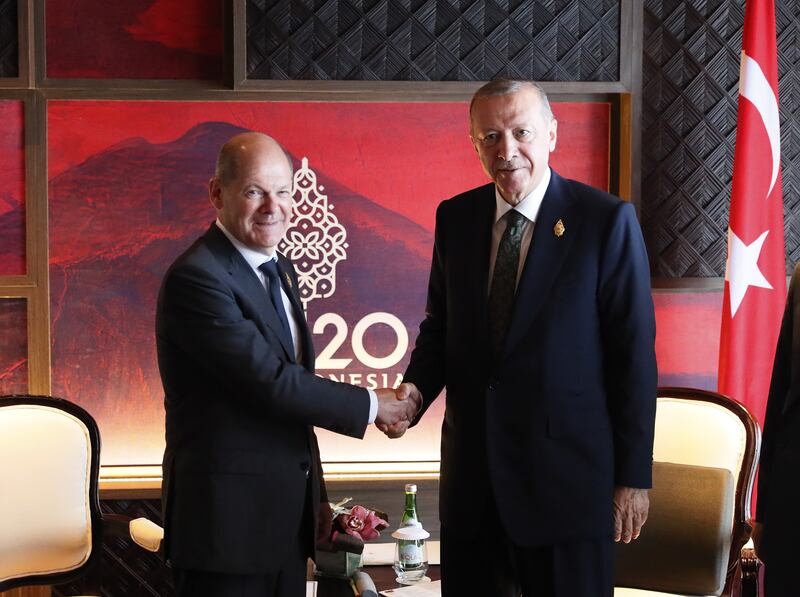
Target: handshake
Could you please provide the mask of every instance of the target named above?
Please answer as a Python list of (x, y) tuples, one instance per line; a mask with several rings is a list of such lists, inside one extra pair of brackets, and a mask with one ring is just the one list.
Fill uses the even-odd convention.
[(402, 383), (395, 389), (387, 388), (376, 390), (378, 401), (378, 411), (375, 422), (376, 426), (390, 438), (398, 438), (403, 435), (421, 408), (422, 402), (421, 394), (414, 384), (408, 383)]

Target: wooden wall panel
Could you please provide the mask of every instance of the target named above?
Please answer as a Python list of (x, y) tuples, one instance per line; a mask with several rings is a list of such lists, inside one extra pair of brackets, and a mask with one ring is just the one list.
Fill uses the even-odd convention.
[(247, 0), (247, 72), (250, 79), (347, 80), (382, 81), (481, 81), (501, 76), (546, 81), (619, 81), (620, 0), (533, 2), (526, 0), (476, 2), (472, 3), (384, 0), (361, 2), (349, 0), (334, 3), (309, 0)]
[[(741, 39), (744, 16), (744, 0), (717, 0), (713, 2), (644, 0), (642, 215), (653, 275), (668, 277), (707, 277), (724, 276), (736, 122)], [(797, 40), (800, 36), (800, 25), (794, 0), (776, 0), (782, 167), (786, 246), (788, 269), (800, 258), (800, 79), (797, 75), (800, 59)]]

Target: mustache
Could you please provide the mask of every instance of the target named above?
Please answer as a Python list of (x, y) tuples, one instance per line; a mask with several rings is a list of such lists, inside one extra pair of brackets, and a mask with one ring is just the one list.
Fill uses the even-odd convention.
[(506, 160), (498, 158), (494, 162), (494, 168), (497, 170), (511, 170), (516, 169), (522, 167), (522, 161), (517, 159)]

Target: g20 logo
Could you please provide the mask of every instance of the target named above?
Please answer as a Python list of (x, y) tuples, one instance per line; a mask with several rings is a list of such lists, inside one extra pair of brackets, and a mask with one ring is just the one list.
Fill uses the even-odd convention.
[[(309, 167), (307, 158), (303, 156), (300, 168), (294, 173), (294, 198), (292, 222), (278, 248), (293, 262), (298, 275), (299, 290), (305, 311), (312, 300), (328, 298), (336, 292), (336, 268), (338, 263), (347, 259), (347, 232), (334, 213), (323, 186), (317, 184), (316, 173)], [(338, 313), (324, 313), (313, 324), (313, 333), (321, 336), (331, 325), (334, 329), (334, 335), (317, 355), (316, 366), (319, 370), (339, 372), (351, 366), (354, 359), (337, 355), (349, 338), (353, 355), (361, 366), (373, 370), (384, 371), (397, 365), (406, 354), (409, 344), (408, 332), (402, 321), (392, 313), (374, 312), (365, 316), (355, 323), (351, 334), (347, 321)], [(368, 330), (374, 325), (386, 325), (394, 334), (394, 344), (387, 354), (374, 355), (365, 347), (364, 338)], [(373, 374), (349, 373), (345, 375), (331, 374), (332, 378), (357, 384), (365, 381), (369, 385), (396, 385), (402, 377), (398, 372), (395, 379), (389, 381), (390, 373)]]

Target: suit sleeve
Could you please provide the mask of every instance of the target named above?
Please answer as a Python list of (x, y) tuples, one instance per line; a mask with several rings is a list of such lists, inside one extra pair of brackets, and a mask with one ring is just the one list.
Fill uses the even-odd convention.
[[(300, 365), (285, 360), (270, 344), (252, 320), (245, 316), (232, 290), (209, 271), (195, 265), (183, 264), (171, 270), (166, 277), (160, 298), (158, 327), (159, 341), (171, 347), (167, 352), (181, 355), (195, 364), (204, 375), (231, 389), (228, 393), (231, 400), (238, 400), (252, 409), (254, 413), (325, 428), (338, 433), (361, 438), (366, 431), (370, 400), (366, 389), (319, 378)], [(169, 365), (159, 362), (163, 369), (169, 370)]]
[(404, 376), (404, 381), (414, 383), (422, 394), (423, 404), (413, 423), (417, 422), (443, 389), (445, 384), (445, 360), (447, 317), (445, 236), (444, 213), (446, 201), (437, 208), (434, 245), (429, 280), (425, 317), (420, 325), (420, 330)]
[(619, 486), (649, 488), (652, 483), (652, 461), (657, 385), (657, 373), (655, 353), (655, 320), (647, 254), (633, 205), (623, 202), (618, 204), (611, 220), (600, 257), (600, 271), (598, 297), (603, 352), (606, 393), (612, 426), (615, 457), (615, 484)]
[(758, 476), (758, 493), (756, 513), (756, 521), (763, 522), (770, 486), (772, 466), (775, 453), (777, 437), (791, 380), (794, 322), (795, 299), (800, 271), (800, 265), (794, 271), (790, 285), (777, 345), (765, 417)]
[(316, 455), (314, 459), (317, 469), (317, 477), (319, 481), (319, 486), (320, 502), (328, 502), (328, 497), (326, 483), (324, 477), (324, 472), (322, 466), (318, 441), (316, 435), (312, 433), (313, 443), (312, 449)]

